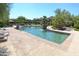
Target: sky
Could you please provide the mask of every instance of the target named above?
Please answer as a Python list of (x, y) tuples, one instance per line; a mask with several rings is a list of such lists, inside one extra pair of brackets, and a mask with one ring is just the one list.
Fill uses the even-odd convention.
[(79, 4), (77, 3), (15, 3), (17, 4), (13, 4), (11, 5), (10, 14), (10, 18), (16, 18), (20, 16), (23, 16), (27, 18), (28, 19), (39, 18), (43, 16), (47, 16), (48, 17), (56, 15), (55, 14), (55, 10), (59, 8), (62, 10), (65, 9), (70, 12), (70, 13), (75, 15), (79, 15)]

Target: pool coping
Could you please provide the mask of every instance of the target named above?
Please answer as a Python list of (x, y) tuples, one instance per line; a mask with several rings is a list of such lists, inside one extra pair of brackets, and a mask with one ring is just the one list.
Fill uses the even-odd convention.
[(73, 32), (71, 31), (61, 30), (53, 29), (52, 26), (47, 26), (47, 30), (50, 31), (57, 32), (65, 34), (71, 34)]

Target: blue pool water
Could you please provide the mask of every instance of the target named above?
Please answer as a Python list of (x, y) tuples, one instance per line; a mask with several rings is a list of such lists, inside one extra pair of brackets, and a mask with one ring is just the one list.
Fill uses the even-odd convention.
[(32, 34), (45, 39), (59, 44), (63, 43), (65, 40), (69, 35), (67, 34), (60, 33), (48, 31), (43, 30), (41, 27), (25, 27), (20, 30), (27, 32), (28, 32)]

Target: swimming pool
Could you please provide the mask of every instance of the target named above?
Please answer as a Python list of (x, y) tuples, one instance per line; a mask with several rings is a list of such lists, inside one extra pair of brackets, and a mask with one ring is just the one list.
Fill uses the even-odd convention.
[(61, 33), (53, 32), (45, 30), (44, 30), (40, 27), (33, 27), (35, 26), (29, 27), (30, 26), (26, 27), (25, 27), (21, 29), (22, 31), (30, 33), (37, 36), (50, 41), (60, 44), (64, 42), (65, 40), (69, 35), (70, 34), (65, 34)]

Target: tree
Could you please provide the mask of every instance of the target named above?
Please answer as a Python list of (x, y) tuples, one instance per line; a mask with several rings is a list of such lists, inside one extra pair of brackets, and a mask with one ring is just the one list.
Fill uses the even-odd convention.
[(57, 9), (55, 12), (56, 16), (54, 16), (52, 22), (53, 28), (57, 29), (55, 28), (59, 29), (62, 29), (63, 28), (65, 23), (64, 22), (63, 14), (61, 10), (62, 9)]
[(48, 17), (48, 25), (52, 25), (52, 22), (53, 16), (49, 16), (51, 17)]
[(2, 27), (8, 24), (9, 16), (10, 4), (6, 3), (0, 3), (0, 27)]
[(43, 29), (46, 29), (48, 24), (47, 19), (47, 18), (48, 17), (44, 16), (43, 15), (42, 24)]
[(15, 22), (18, 24), (23, 25), (26, 23), (26, 18), (22, 16), (19, 16), (16, 20)]
[(52, 22), (53, 28), (62, 29), (64, 29), (64, 27), (68, 26), (66, 27), (72, 26), (72, 17), (70, 13), (64, 9), (65, 10), (58, 9), (57, 8), (55, 12), (56, 16), (54, 16)]
[(40, 19), (39, 18), (35, 18), (32, 20), (32, 24), (37, 24), (35, 25), (40, 24)]
[(64, 25), (65, 24), (63, 19), (59, 17), (54, 17), (52, 21), (53, 28), (56, 29), (63, 29)]
[(64, 9), (62, 12), (63, 18), (65, 22), (65, 26), (68, 27), (72, 26), (73, 22), (72, 16), (70, 12), (69, 12)]
[(74, 28), (79, 29), (79, 16), (75, 16), (74, 24)]

